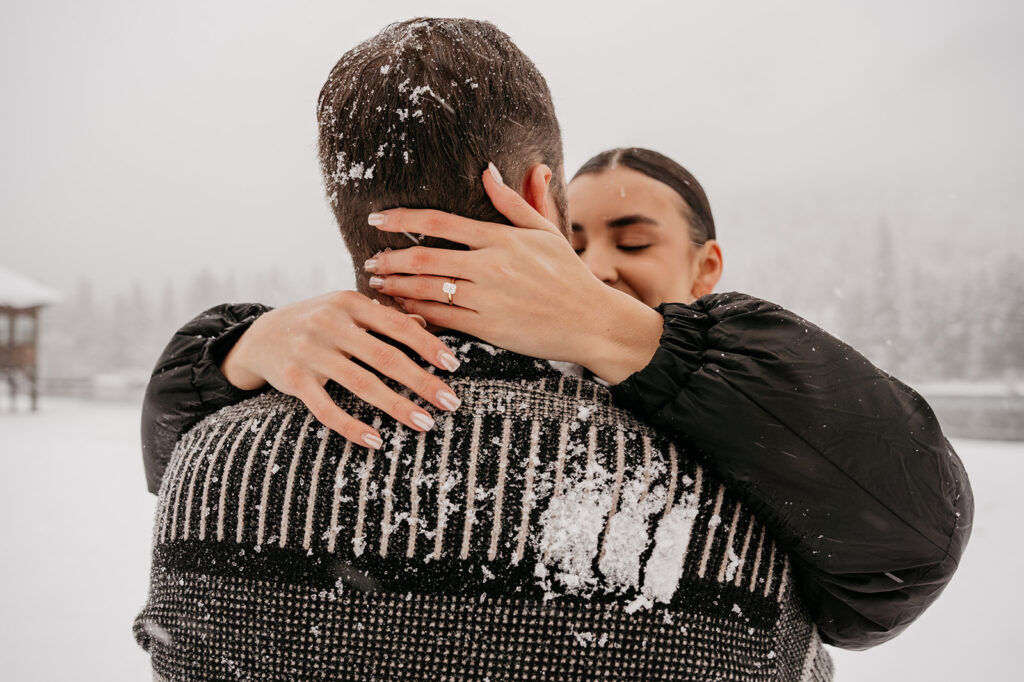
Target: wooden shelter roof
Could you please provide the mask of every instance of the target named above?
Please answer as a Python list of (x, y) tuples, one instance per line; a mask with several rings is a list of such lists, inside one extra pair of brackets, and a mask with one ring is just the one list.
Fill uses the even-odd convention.
[(0, 307), (29, 308), (53, 304), (62, 300), (61, 294), (0, 265)]

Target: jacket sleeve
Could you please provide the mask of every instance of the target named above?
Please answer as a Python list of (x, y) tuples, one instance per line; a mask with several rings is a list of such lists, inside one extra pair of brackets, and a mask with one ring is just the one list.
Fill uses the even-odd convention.
[(271, 309), (261, 304), (222, 304), (203, 312), (176, 332), (158, 360), (146, 390), (143, 404), (141, 430), (143, 459), (148, 490), (156, 495), (175, 444), (185, 431), (206, 416), (227, 405), (234, 404), (261, 391), (242, 391), (228, 382), (219, 369), (220, 363), (237, 340), (258, 316)]
[(711, 294), (691, 304), (663, 304), (657, 308), (665, 319), (661, 343), (649, 365), (612, 389), (615, 400), (655, 425), (676, 433), (709, 455), (709, 466), (738, 490), (791, 554), (800, 590), (825, 642), (845, 648), (864, 649), (893, 638), (920, 615), (939, 595), (953, 575), (971, 533), (974, 498), (963, 465), (945, 437), (930, 407), (916, 392), (879, 369), (845, 343), (777, 305), (742, 294)]

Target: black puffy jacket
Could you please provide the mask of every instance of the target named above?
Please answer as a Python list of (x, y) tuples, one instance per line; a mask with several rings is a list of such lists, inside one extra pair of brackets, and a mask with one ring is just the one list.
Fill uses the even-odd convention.
[[(742, 495), (791, 554), (805, 601), (825, 641), (844, 648), (864, 649), (892, 638), (913, 621), (936, 599), (953, 575), (971, 533), (974, 500), (963, 465), (944, 436), (930, 407), (916, 392), (874, 366), (849, 346), (778, 305), (741, 294), (709, 294), (692, 304), (663, 304), (657, 308), (665, 320), (660, 346), (647, 367), (611, 389), (619, 404), (706, 454), (710, 466)], [(142, 423), (143, 454), (149, 490), (155, 494), (178, 436), (204, 416), (256, 393), (237, 390), (220, 374), (219, 365), (235, 341), (267, 307), (259, 304), (224, 304), (204, 312), (177, 332), (159, 359), (146, 392)]]

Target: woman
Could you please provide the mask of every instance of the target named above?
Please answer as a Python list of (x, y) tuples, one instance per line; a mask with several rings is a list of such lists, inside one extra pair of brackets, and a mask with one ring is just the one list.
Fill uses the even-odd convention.
[[(973, 502), (966, 474), (923, 399), (838, 340), (779, 306), (741, 294), (710, 294), (721, 275), (722, 259), (707, 198), (695, 179), (679, 165), (654, 151), (627, 149), (601, 153), (582, 167), (569, 186), (572, 244), (540, 213), (504, 184), (493, 166), (482, 177), (494, 205), (517, 227), (481, 223), (432, 211), (397, 209), (369, 216), (381, 230), (435, 236), (470, 246), (469, 252), (415, 248), (379, 254), (366, 262), (371, 286), (428, 323), (464, 332), (516, 352), (575, 363), (612, 385), (617, 402), (661, 429), (678, 434), (744, 497), (795, 559), (805, 599), (826, 642), (850, 648), (866, 648), (897, 635), (935, 599), (951, 577), (970, 533)], [(199, 418), (267, 383), (303, 399), (320, 421), (353, 440), (375, 447), (374, 431), (330, 405), (322, 386), (330, 377), (414, 429), (430, 428), (430, 416), (352, 361), (364, 361), (443, 409), (456, 409), (459, 401), (444, 383), (363, 330), (368, 328), (404, 344), (439, 368), (457, 369), (452, 351), (395, 312), (355, 294), (324, 296), (271, 311), (261, 306), (219, 306), (185, 326), (165, 352), (148, 388), (143, 420), (144, 455), (148, 463)]]

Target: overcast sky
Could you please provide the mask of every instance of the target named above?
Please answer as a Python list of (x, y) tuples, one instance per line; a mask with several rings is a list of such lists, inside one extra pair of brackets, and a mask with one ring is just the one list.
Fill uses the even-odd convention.
[(316, 158), (314, 108), (318, 91), (338, 56), (388, 23), (418, 15), (467, 16), (491, 20), (511, 35), (548, 78), (564, 130), (569, 173), (590, 155), (612, 146), (639, 145), (658, 149), (691, 168), (709, 192), (727, 253), (754, 238), (730, 231), (730, 221), (760, 201), (856, 206), (876, 215), (912, 216), (914, 248), (964, 245), (964, 225), (1000, 253), (1024, 251), (1019, 215), (1024, 207), (1024, 40), (1024, 4), (1017, 0), (897, 2), (663, 2), (560, 3), (402, 2), (15, 2), (4, 0), (0, 19), (0, 263), (66, 292), (84, 275), (110, 291), (137, 280), (158, 288), (166, 278), (189, 277), (200, 268), (254, 270), (285, 263), (292, 272), (323, 266), (333, 287), (351, 283), (348, 261), (322, 195)]

